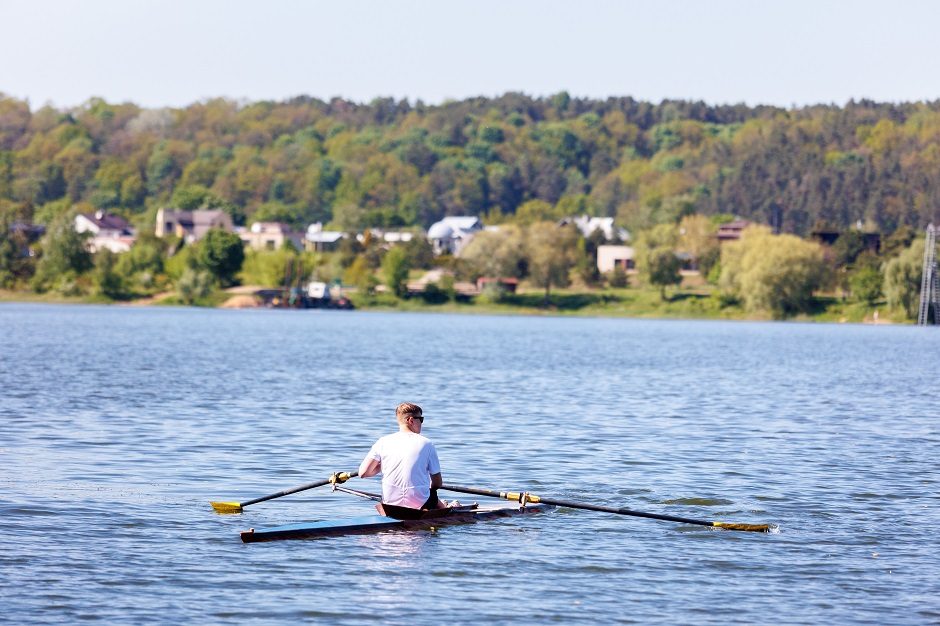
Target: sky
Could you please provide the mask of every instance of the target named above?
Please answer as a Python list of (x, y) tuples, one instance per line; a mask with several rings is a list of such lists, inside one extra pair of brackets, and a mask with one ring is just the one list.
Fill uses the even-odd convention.
[(701, 100), (709, 104), (766, 104), (786, 107), (864, 99), (888, 102), (940, 100), (940, 1), (926, 0), (619, 0), (472, 0), (266, 0), (0, 0), (0, 94), (28, 100), (33, 109), (47, 104), (66, 109), (98, 96), (112, 103), (132, 102), (145, 107), (180, 107), (220, 96), (242, 101), (282, 100), (300, 95), (368, 102), (379, 96), (434, 104), (477, 96), (493, 97), (511, 91), (542, 97), (565, 91), (575, 97), (604, 98), (626, 96), (653, 102), (669, 99)]

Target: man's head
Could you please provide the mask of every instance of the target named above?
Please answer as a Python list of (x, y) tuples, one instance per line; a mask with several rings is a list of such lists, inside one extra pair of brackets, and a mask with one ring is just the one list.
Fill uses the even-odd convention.
[(396, 409), (396, 415), (398, 423), (402, 426), (407, 428), (409, 424), (416, 425), (420, 430), (420, 425), (423, 424), (423, 413), (421, 407), (413, 403), (403, 402)]

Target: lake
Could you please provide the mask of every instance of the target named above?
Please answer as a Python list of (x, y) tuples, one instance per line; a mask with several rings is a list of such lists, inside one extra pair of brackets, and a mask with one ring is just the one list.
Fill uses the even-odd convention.
[[(1, 621), (17, 623), (235, 623), (416, 624), (463, 623), (940, 624), (940, 387), (940, 328), (316, 311), (249, 310), (2, 304), (0, 310), (0, 512), (5, 526), (0, 568)], [(242, 545), (238, 531), (292, 522), (371, 514), (371, 503), (324, 487), (255, 505), (240, 515), (215, 515), (208, 500), (243, 501), (356, 468), (375, 439), (395, 429), (394, 406), (404, 400), (423, 405), (425, 434), (437, 444), (445, 482), (590, 502), (688, 518), (776, 524), (773, 534), (737, 532), (563, 508), (537, 515), (429, 530)], [(378, 492), (379, 480), (351, 480), (349, 486)]]

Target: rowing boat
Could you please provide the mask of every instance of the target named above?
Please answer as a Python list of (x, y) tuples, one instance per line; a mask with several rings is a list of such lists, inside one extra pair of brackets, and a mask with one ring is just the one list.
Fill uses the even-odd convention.
[(512, 506), (498, 505), (482, 507), (476, 504), (425, 511), (379, 503), (376, 508), (380, 514), (336, 520), (302, 522), (260, 529), (252, 529), (240, 533), (241, 539), (245, 543), (359, 534), (367, 534), (393, 530), (420, 530), (455, 524), (470, 523), (525, 514), (542, 512), (553, 507), (549, 505), (538, 504), (525, 506)]

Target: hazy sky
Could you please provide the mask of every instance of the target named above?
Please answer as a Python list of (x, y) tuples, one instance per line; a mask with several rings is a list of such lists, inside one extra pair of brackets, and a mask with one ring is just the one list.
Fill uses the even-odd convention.
[(940, 99), (940, 0), (689, 0), (597, 1), (333, 0), (0, 0), (0, 93), (28, 99), (34, 108), (46, 103), (72, 107), (96, 95), (112, 102), (132, 101), (144, 106), (182, 106), (211, 97), (279, 100), (298, 95), (368, 101), (381, 95), (430, 102), (517, 91), (540, 97), (564, 90), (577, 97), (629, 96), (655, 102), (668, 98), (788, 106), (823, 102), (841, 104), (852, 98), (897, 101)]

